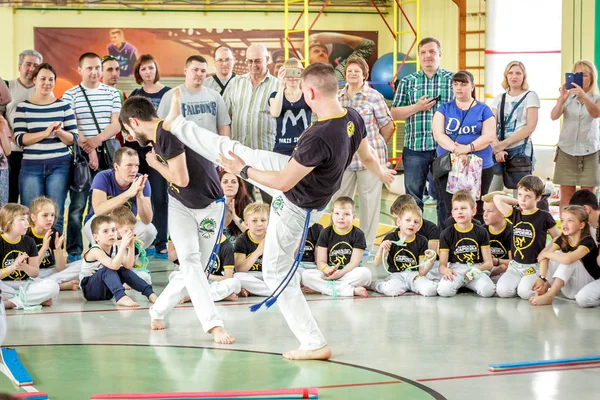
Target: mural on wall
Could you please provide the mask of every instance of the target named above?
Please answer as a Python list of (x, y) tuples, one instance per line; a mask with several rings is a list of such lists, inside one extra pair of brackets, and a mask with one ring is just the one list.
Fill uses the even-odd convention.
[[(143, 54), (151, 54), (157, 59), (162, 77), (182, 77), (185, 61), (191, 54), (201, 54), (207, 59), (210, 73), (214, 73), (213, 53), (215, 48), (222, 45), (232, 48), (235, 58), (234, 72), (238, 74), (246, 73), (245, 50), (251, 44), (260, 43), (265, 45), (270, 52), (271, 60), (269, 67), (274, 74), (284, 62), (283, 30), (201, 29), (89, 28), (35, 28), (34, 33), (35, 49), (44, 55), (44, 61), (50, 63), (56, 69), (58, 77), (55, 94), (60, 97), (64, 91), (78, 84), (81, 79), (77, 69), (79, 56), (87, 51), (97, 53), (100, 57), (111, 55), (117, 59), (121, 66), (121, 84), (128, 81), (134, 86), (133, 68), (138, 57)], [(344, 60), (353, 53), (360, 54), (372, 67), (378, 58), (378, 31), (355, 31), (333, 32), (313, 31), (309, 39), (310, 46), (309, 57), (310, 62), (329, 62), (335, 67), (343, 66)], [(303, 47), (303, 38), (292, 39), (293, 46), (300, 51)]]

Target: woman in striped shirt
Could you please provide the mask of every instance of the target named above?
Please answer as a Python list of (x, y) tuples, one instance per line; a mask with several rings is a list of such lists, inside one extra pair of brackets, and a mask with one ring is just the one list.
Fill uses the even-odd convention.
[(77, 135), (76, 121), (71, 107), (65, 102), (56, 98), (53, 93), (57, 74), (51, 65), (45, 63), (38, 66), (33, 73), (33, 81), (35, 85), (35, 94), (29, 99), (17, 106), (14, 122), (14, 132), (16, 144), (23, 147), (23, 157), (22, 166), (19, 177), (19, 184), (21, 203), (28, 207), (35, 198), (43, 195), (52, 199), (59, 207), (55, 230), (62, 233), (64, 208), (67, 192), (69, 188), (69, 177), (71, 156), (67, 146), (72, 145)]

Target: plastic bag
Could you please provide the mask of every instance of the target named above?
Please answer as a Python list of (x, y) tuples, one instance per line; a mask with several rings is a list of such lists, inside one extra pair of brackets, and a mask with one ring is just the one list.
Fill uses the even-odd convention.
[(474, 194), (475, 200), (479, 200), (481, 196), (481, 183), (483, 162), (481, 158), (476, 155), (470, 154), (468, 155), (466, 160), (462, 160), (457, 156), (453, 154), (451, 155), (452, 163), (452, 170), (449, 172), (446, 191), (453, 194), (460, 190), (467, 190)]

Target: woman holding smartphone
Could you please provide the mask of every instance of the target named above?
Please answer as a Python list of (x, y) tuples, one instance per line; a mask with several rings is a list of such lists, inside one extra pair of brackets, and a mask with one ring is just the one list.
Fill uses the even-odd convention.
[(68, 147), (73, 144), (77, 136), (77, 127), (73, 111), (68, 103), (56, 98), (53, 92), (56, 81), (56, 73), (52, 66), (46, 62), (37, 66), (32, 75), (35, 88), (35, 92), (33, 96), (17, 106), (14, 121), (14, 133), (16, 145), (23, 147), (23, 159), (19, 177), (19, 186), (21, 202), (24, 206), (29, 207), (33, 199), (40, 196), (45, 196), (53, 200), (58, 206), (58, 213), (54, 230), (61, 233), (63, 229), (63, 222), (64, 206), (69, 185), (69, 175), (71, 163), (71, 157)]
[(574, 63), (573, 74), (582, 73), (582, 86), (572, 82), (572, 88), (568, 88), (564, 84), (560, 89), (560, 94), (556, 104), (551, 113), (551, 119), (556, 120), (563, 116), (563, 123), (557, 146), (555, 158), (555, 169), (553, 182), (560, 185), (560, 210), (567, 206), (577, 186), (593, 192), (596, 186), (600, 186), (599, 140), (600, 96), (597, 83), (598, 75), (595, 65), (589, 61), (583, 60)]

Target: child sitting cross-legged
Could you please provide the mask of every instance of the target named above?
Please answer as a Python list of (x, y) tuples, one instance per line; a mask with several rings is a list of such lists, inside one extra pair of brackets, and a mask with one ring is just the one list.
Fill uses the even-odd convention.
[(137, 220), (130, 208), (126, 206), (122, 206), (113, 210), (110, 215), (116, 225), (118, 240), (120, 241), (128, 231), (134, 233), (134, 267), (132, 270), (142, 279), (148, 284), (152, 285), (151, 273), (148, 267), (149, 261), (147, 257), (144, 243), (135, 235), (135, 228)]
[(369, 297), (365, 286), (369, 286), (371, 279), (371, 273), (369, 269), (361, 266), (361, 261), (366, 245), (365, 235), (361, 230), (351, 225), (355, 217), (353, 200), (347, 197), (340, 197), (333, 203), (332, 216), (332, 225), (322, 231), (317, 242), (316, 261), (318, 269), (305, 270), (302, 275), (302, 283), (307, 287), (315, 291), (335, 297), (339, 296), (346, 297), (358, 296)]
[(431, 255), (426, 260), (426, 253), (428, 249), (428, 242), (426, 238), (416, 233), (421, 225), (422, 215), (421, 209), (415, 204), (407, 204), (398, 211), (396, 221), (398, 229), (386, 235), (375, 258), (374, 265), (379, 267), (383, 260), (390, 274), (385, 280), (378, 280), (371, 286), (374, 290), (387, 296), (397, 296), (409, 291), (426, 296), (437, 296), (437, 283), (430, 280), (426, 277), (435, 259), (435, 252), (431, 251)]
[(117, 230), (113, 218), (102, 215), (95, 217), (91, 223), (91, 230), (95, 244), (84, 254), (80, 279), (80, 286), (87, 301), (109, 300), (114, 297), (117, 305), (128, 307), (136, 307), (140, 306), (125, 294), (124, 284), (128, 284), (131, 288), (140, 292), (149, 299), (152, 303), (156, 301), (157, 297), (153, 291), (152, 286), (148, 284), (133, 272), (135, 258), (134, 251), (134, 235), (132, 231), (126, 232), (117, 246)]
[(507, 269), (512, 257), (512, 226), (500, 212), (494, 203), (493, 199), (495, 195), (505, 195), (504, 192), (491, 192), (482, 197), (484, 214), (483, 215), (484, 223), (489, 235), (493, 267), (491, 271), (490, 277), (495, 284)]
[(440, 238), (439, 272), (445, 277), (439, 282), (437, 291), (440, 296), (447, 297), (454, 296), (461, 287), (466, 287), (483, 297), (492, 297), (495, 291), (495, 286), (486, 272), (492, 268), (492, 257), (489, 242), (489, 237), (486, 229), (473, 223), (472, 219), (476, 209), (476, 204), (472, 194), (465, 190), (459, 190), (452, 196), (452, 216), (456, 223), (443, 231)]

